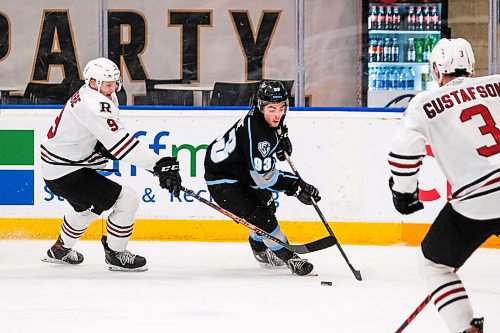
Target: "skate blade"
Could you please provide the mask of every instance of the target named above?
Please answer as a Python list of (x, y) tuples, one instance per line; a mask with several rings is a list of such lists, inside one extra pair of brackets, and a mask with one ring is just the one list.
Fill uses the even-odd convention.
[(111, 265), (108, 264), (108, 270), (111, 271), (130, 272), (143, 272), (148, 270), (148, 268), (147, 266), (137, 267), (139, 268), (130, 269), (122, 267)]
[(285, 265), (278, 265), (280, 266), (269, 264), (263, 263), (259, 263), (259, 266), (266, 269), (272, 270), (287, 269), (287, 266)]
[(58, 264), (69, 265), (79, 265), (77, 264), (72, 264), (70, 263), (59, 259), (53, 258), (47, 256), (42, 258), (41, 259), (42, 262)]

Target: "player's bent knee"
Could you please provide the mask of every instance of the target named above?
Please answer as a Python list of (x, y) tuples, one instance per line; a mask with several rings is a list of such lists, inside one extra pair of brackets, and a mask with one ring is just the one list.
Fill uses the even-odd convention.
[(275, 215), (271, 211), (268, 206), (259, 206), (250, 214), (246, 217), (249, 222), (269, 233), (274, 231), (278, 225)]

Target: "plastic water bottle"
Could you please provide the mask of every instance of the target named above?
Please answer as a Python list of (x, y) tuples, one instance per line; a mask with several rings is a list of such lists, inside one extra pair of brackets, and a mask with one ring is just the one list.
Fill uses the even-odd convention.
[(380, 80), (381, 82), (381, 90), (388, 90), (389, 75), (390, 75), (388, 68), (381, 68)]
[(415, 62), (416, 58), (416, 54), (414, 38), (409, 38), (408, 40), (408, 44), (407, 61), (410, 62)]
[(371, 90), (376, 90), (376, 80), (377, 82), (376, 73), (377, 75), (376, 70), (375, 68), (369, 68), (369, 74), (368, 78), (369, 78), (368, 82), (369, 84), (368, 89)]
[(409, 71), (410, 77), (408, 87), (410, 88), (407, 90), (415, 90), (415, 72), (412, 66), (411, 68), (410, 66)]
[(400, 73), (399, 72), (397, 67), (394, 67), (394, 68), (390, 76), (389, 84), (390, 88), (389, 90), (396, 90), (400, 89), (399, 82)]
[(414, 86), (415, 74), (413, 70), (414, 69), (410, 67), (408, 68), (404, 68), (400, 76), (401, 77), (400, 81), (402, 86), (400, 87), (404, 90), (414, 90)]
[(381, 85), (380, 70), (377, 66), (374, 70), (374, 74), (373, 74), (375, 78), (374, 87), (375, 87), (374, 90), (381, 90)]

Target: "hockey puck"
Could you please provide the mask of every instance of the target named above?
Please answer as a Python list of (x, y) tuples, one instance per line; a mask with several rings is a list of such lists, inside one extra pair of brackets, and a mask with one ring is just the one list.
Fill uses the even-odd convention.
[(324, 286), (332, 286), (332, 282), (330, 281), (321, 281), (321, 285)]

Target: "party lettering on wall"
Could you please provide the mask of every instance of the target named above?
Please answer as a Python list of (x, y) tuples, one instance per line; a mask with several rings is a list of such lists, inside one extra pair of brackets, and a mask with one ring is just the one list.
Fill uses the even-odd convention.
[[(36, 51), (31, 80), (40, 81), (49, 81), (51, 66), (60, 67), (63, 72), (63, 78), (72, 79), (81, 79), (79, 69), (77, 45), (75, 43), (70, 10), (44, 10), (41, 23)], [(148, 78), (148, 72), (141, 58), (147, 47), (147, 22), (142, 14), (138, 11), (118, 10), (108, 10), (108, 52), (109, 58), (120, 66), (124, 73), (127, 73), (131, 81), (143, 80)], [(252, 26), (250, 15), (247, 11), (239, 11), (230, 10), (227, 17), (232, 23), (244, 56), (247, 76), (247, 80), (258, 80), (263, 78), (263, 63), (274, 33), (278, 24), (281, 11), (262, 11), (258, 27)], [(169, 10), (167, 15), (168, 19), (167, 29), (179, 29), (180, 38), (174, 42), (181, 43), (181, 78), (193, 81), (200, 81), (200, 29), (209, 29), (214, 26), (212, 11), (178, 10)], [(8, 43), (10, 34), (8, 17), (0, 14), (0, 58), (8, 55), (10, 44)], [(127, 38), (124, 38), (123, 28), (128, 30)], [(157, 29), (162, 27), (151, 27)]]

